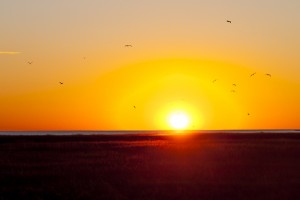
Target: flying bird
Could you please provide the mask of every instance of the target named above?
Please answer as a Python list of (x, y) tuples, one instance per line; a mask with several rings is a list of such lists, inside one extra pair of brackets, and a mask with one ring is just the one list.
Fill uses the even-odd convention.
[(30, 64), (34, 63), (31, 61), (26, 62), (29, 64)]
[(267, 76), (271, 77), (271, 74), (267, 74), (269, 73), (265, 74)]
[(218, 79), (215, 79), (211, 82), (215, 83), (217, 80)]
[(231, 84), (236, 87), (238, 85), (235, 84)]
[(58, 82), (61, 84), (59, 85), (63, 85), (65, 83), (61, 82)]
[(248, 113), (248, 117), (250, 114), (251, 113)]
[(237, 91), (235, 90), (231, 90), (231, 92), (235, 93)]
[(134, 109), (136, 109), (136, 106), (133, 106)]
[(128, 44), (126, 44), (125, 47), (134, 47), (132, 45)]
[(250, 77), (254, 76), (256, 73), (256, 72), (252, 74), (251, 73)]
[(232, 23), (232, 21), (230, 20), (225, 21), (228, 23)]

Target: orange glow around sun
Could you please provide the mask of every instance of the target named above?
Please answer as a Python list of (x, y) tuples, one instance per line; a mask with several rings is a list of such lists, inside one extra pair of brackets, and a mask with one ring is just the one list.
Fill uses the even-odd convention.
[[(226, 129), (239, 129), (273, 127), (296, 127), (299, 114), (299, 106), (292, 110), (283, 102), (288, 101), (292, 105), (298, 105), (299, 96), (293, 94), (281, 85), (286, 85), (293, 89), (300, 88), (274, 76), (270, 78), (265, 76), (263, 72), (257, 71), (256, 77), (249, 77), (253, 71), (245, 67), (220, 62), (205, 61), (190, 59), (164, 59), (125, 65), (106, 73), (92, 80), (87, 80), (81, 84), (66, 84), (62, 87), (53, 86), (47, 90), (8, 96), (2, 99), (0, 109), (2, 114), (0, 129), (5, 130), (118, 130), (193, 130)], [(282, 118), (283, 113), (287, 113), (290, 118)], [(232, 86), (234, 82), (238, 86)], [(277, 104), (285, 106), (278, 107)], [(231, 92), (234, 88), (235, 92)]]

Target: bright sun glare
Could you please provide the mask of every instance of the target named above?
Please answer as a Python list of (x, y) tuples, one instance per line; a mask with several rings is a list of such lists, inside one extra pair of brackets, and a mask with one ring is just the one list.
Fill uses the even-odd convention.
[(183, 129), (187, 128), (187, 127), (189, 123), (189, 118), (185, 113), (179, 112), (178, 112), (171, 114), (169, 117), (169, 122), (171, 127), (175, 129)]

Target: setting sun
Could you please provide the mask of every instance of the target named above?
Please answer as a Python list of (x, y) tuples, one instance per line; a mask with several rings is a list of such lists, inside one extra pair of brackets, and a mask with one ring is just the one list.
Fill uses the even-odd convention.
[(0, 62), (0, 131), (49, 130), (153, 130), (179, 129), (202, 130), (269, 129), (300, 129), (300, 72), (299, 68), (300, 58), (297, 53), (300, 49), (299, 1), (294, 0), (269, 2), (256, 0), (239, 3), (221, 1), (182, 1), (108, 1), (22, 1), (4, 0), (0, 7), (1, 19), (1, 33)]
[(220, 199), (299, 199), (300, 193), (296, 188), (300, 183), (300, 159), (295, 157), (300, 153), (300, 0), (213, 0), (89, 0), (60, 1), (16, 0), (0, 0), (1, 45), (0, 50), (0, 179), (7, 182), (0, 186), (0, 199), (140, 199), (157, 200), (174, 199), (201, 200)]
[(175, 112), (177, 113), (172, 113), (169, 117), (169, 123), (172, 128), (177, 129), (183, 129), (187, 128), (187, 127), (189, 124), (189, 118), (185, 113), (179, 112)]

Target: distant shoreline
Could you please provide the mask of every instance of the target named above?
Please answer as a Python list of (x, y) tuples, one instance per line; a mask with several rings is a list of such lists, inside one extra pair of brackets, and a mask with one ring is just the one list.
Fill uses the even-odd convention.
[(273, 130), (261, 129), (256, 130), (120, 130), (90, 131), (63, 131), (65, 130), (57, 131), (0, 131), (0, 136), (66, 136), (81, 135), (85, 136), (90, 135), (178, 135), (183, 135), (206, 134), (300, 134), (300, 129), (277, 129)]

